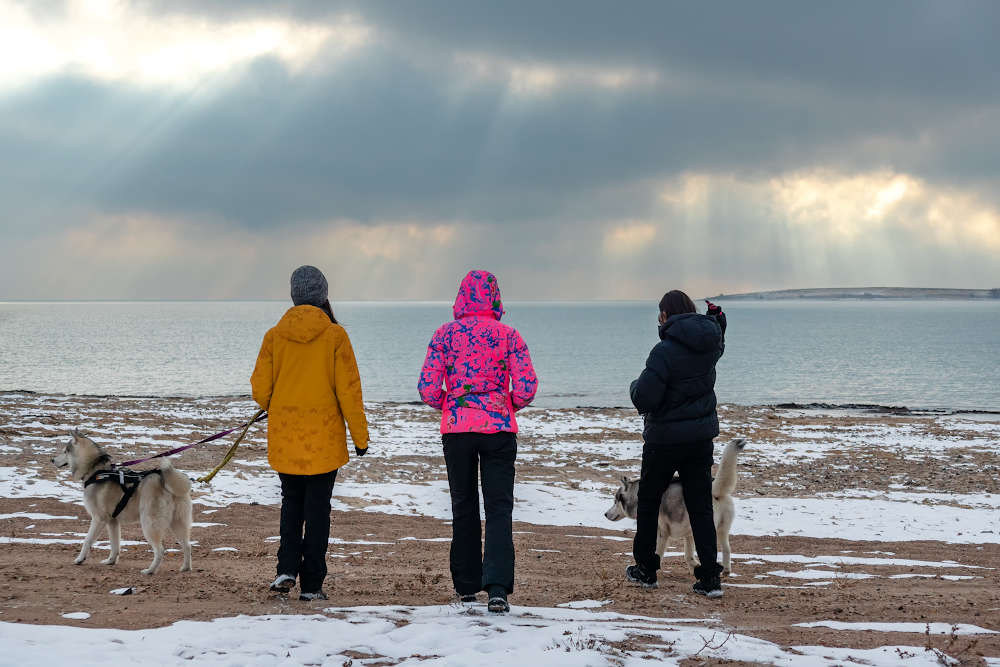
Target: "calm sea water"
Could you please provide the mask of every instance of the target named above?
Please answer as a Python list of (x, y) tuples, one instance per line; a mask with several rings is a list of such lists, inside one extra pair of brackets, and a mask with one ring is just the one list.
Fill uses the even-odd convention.
[[(718, 392), (720, 401), (747, 404), (794, 402), (863, 403), (949, 409), (1000, 409), (1000, 302), (723, 302), (729, 321), (726, 353), (718, 366)], [(283, 302), (218, 302), (98, 303), (0, 303), (0, 389), (96, 395), (189, 396), (249, 394), (249, 377), (263, 336), (289, 306)], [(628, 388), (656, 341), (656, 304), (644, 302), (510, 302), (504, 320), (521, 331), (530, 349), (540, 380), (538, 407), (629, 406)], [(367, 401), (417, 401), (416, 381), (431, 333), (451, 316), (450, 303), (346, 302), (335, 304), (335, 312), (346, 327), (356, 351)]]

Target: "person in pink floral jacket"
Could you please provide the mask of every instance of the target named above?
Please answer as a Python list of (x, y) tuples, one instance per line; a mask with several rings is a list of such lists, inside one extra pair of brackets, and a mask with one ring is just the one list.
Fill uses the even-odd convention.
[[(513, 486), (517, 426), (515, 412), (528, 405), (536, 394), (537, 380), (526, 344), (515, 329), (499, 322), (504, 312), (495, 275), (484, 271), (472, 271), (463, 279), (454, 307), (454, 320), (441, 326), (431, 338), (418, 386), (422, 401), (442, 411), (441, 430), (453, 507), (453, 537), (449, 562), (456, 593), (466, 602), (475, 600), (476, 592), (486, 590), (490, 611), (508, 612), (507, 596), (514, 588), (514, 549), (512, 535)], [(478, 473), (481, 472), (486, 525), (485, 546), (483, 550), (478, 501)]]

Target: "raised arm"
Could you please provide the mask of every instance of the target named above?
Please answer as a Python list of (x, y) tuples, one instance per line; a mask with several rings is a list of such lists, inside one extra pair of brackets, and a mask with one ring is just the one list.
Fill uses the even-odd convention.
[(445, 394), (443, 388), (446, 368), (444, 338), (440, 329), (432, 336), (418, 382), (418, 390), (422, 400), (428, 405), (436, 409), (443, 409), (444, 398)]
[(706, 300), (707, 307), (707, 316), (715, 318), (721, 329), (722, 338), (720, 346), (720, 355), (724, 354), (725, 344), (725, 336), (727, 325), (727, 319), (725, 314), (720, 307)]
[(269, 330), (264, 337), (254, 369), (250, 379), (253, 399), (264, 410), (268, 410), (274, 386), (273, 365), (273, 330)]
[(519, 410), (527, 406), (533, 399), (537, 391), (538, 383), (536, 374), (532, 364), (528, 348), (520, 334), (514, 330), (507, 359), (511, 380), (511, 397), (515, 410)]
[(724, 354), (725, 346), (725, 334), (727, 326), (727, 321), (725, 313), (720, 310), (716, 318), (720, 326), (722, 333), (721, 349), (721, 353)]
[(368, 448), (369, 436), (367, 419), (364, 411), (362, 390), (359, 371), (352, 346), (346, 332), (342, 332), (337, 345), (335, 356), (334, 383), (335, 392), (355, 446), (362, 450)]

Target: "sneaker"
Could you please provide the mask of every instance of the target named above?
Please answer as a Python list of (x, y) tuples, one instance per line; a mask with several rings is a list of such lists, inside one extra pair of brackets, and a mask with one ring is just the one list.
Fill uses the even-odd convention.
[(635, 565), (631, 565), (626, 568), (626, 577), (628, 581), (641, 583), (642, 587), (651, 588), (658, 588), (656, 571), (646, 572), (639, 564)]
[(693, 586), (693, 591), (697, 594), (712, 598), (720, 598), (724, 595), (721, 587), (720, 578), (716, 576), (706, 579), (697, 581)]
[(304, 592), (300, 593), (299, 598), (300, 601), (328, 600), (328, 596), (321, 590), (313, 592)]
[(280, 574), (270, 585), (270, 590), (275, 592), (286, 593), (295, 585), (296, 578), (294, 575), (286, 574)]
[(476, 594), (471, 594), (463, 595), (456, 593), (462, 603), (473, 603), (477, 602)]

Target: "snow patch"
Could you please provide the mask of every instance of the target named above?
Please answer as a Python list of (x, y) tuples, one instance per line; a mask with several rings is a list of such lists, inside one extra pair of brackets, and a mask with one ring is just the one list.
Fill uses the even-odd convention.
[[(72, 664), (76, 667), (103, 667), (108, 664), (146, 663), (152, 655), (165, 666), (251, 664), (262, 667), (282, 665), (292, 667), (321, 664), (342, 665), (361, 654), (364, 662), (462, 665), (470, 667), (512, 664), (564, 666), (646, 664), (645, 658), (676, 665), (680, 660), (697, 654), (699, 659), (738, 660), (768, 664), (826, 667), (851, 662), (879, 667), (938, 667), (936, 655), (911, 646), (905, 659), (891, 646), (865, 650), (802, 645), (789, 650), (771, 642), (725, 631), (712, 619), (661, 619), (585, 609), (513, 607), (510, 615), (491, 615), (479, 603), (463, 606), (327, 608), (327, 616), (282, 615), (226, 618), (210, 622), (181, 621), (167, 627), (133, 631), (113, 629), (0, 623), (0, 642), (4, 647), (4, 657), (13, 664)], [(640, 636), (647, 640), (625, 654), (612, 643)]]
[(574, 601), (558, 604), (556, 606), (561, 608), (582, 609), (599, 608), (612, 603), (614, 600), (609, 600), (599, 601), (587, 599), (587, 600)]
[(6, 519), (21, 518), (29, 520), (76, 520), (79, 518), (75, 516), (59, 516), (40, 513), (15, 512), (10, 514), (0, 514), (0, 519)]
[(815, 628), (822, 627), (839, 630), (868, 631), (918, 633), (925, 634), (928, 630), (933, 635), (951, 635), (954, 628), (955, 635), (996, 634), (1000, 634), (996, 631), (982, 628), (977, 626), (965, 624), (929, 623), (903, 622), (845, 622), (829, 620), (795, 624), (791, 627)]

